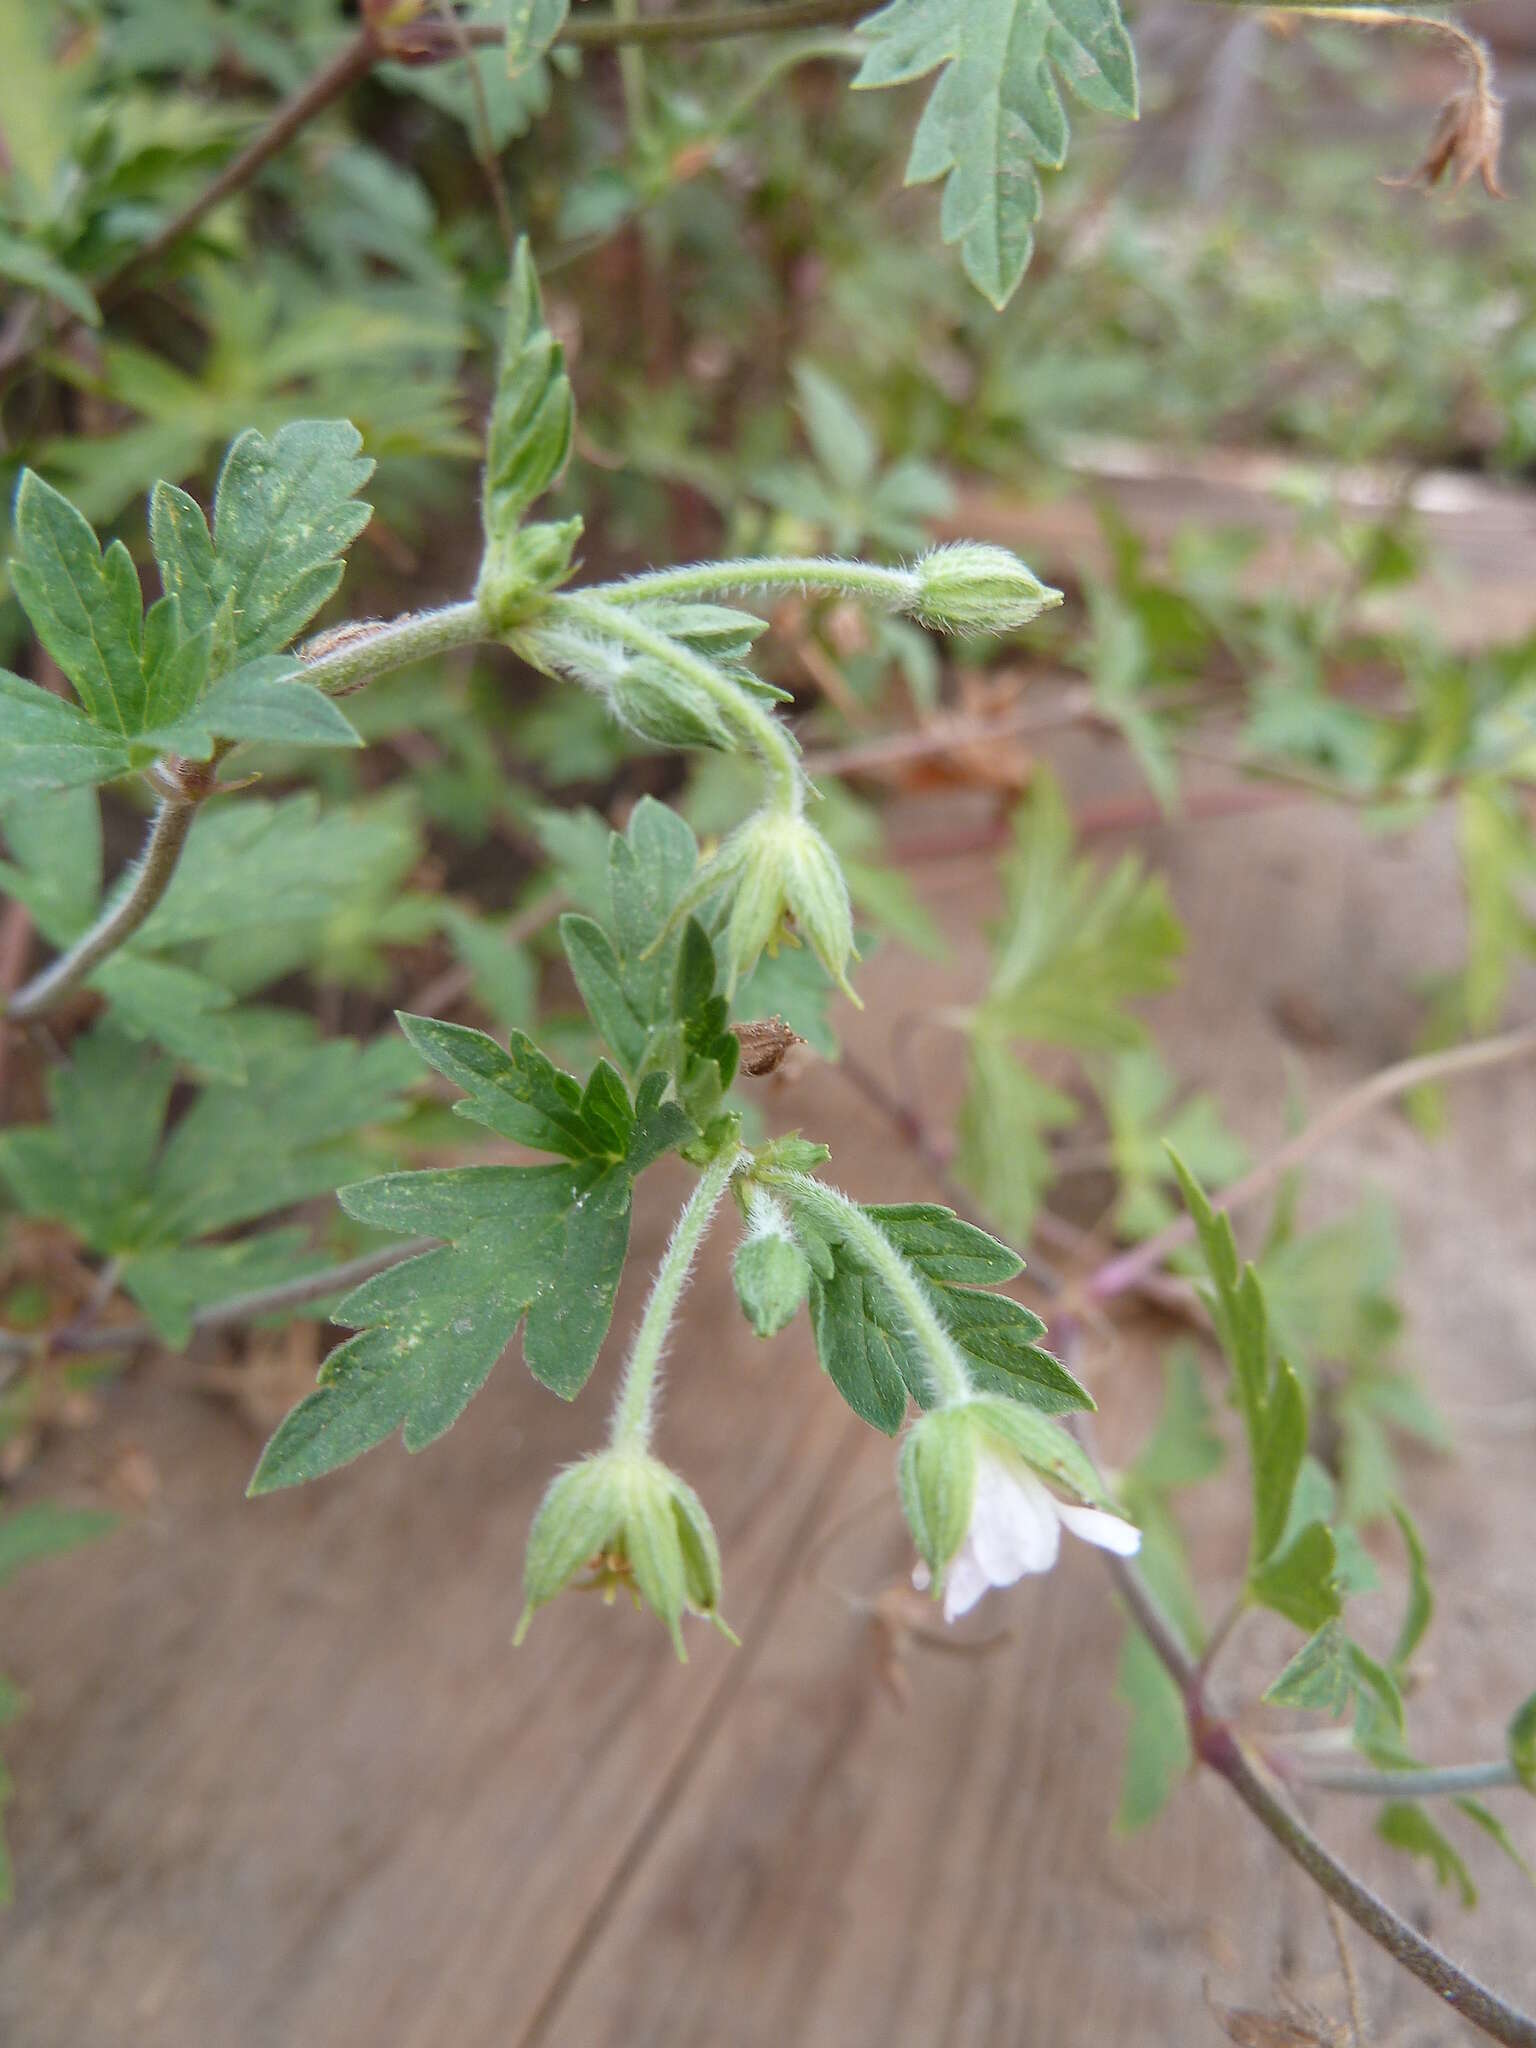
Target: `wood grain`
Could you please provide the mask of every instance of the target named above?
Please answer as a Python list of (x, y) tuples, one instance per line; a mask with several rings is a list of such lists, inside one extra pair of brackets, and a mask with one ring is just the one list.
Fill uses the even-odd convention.
[[(650, 1619), (571, 1598), (540, 1616), (523, 1651), (510, 1651), (524, 1529), (546, 1476), (598, 1434), (600, 1391), (567, 1410), (506, 1361), (464, 1425), (420, 1459), (388, 1447), (308, 1493), (245, 1503), (250, 1439), (166, 1360), (109, 1396), (105, 1433), (74, 1443), (39, 1477), (51, 1492), (84, 1498), (105, 1455), (130, 1442), (152, 1459), (162, 1491), (100, 1551), (40, 1566), (6, 1591), (3, 1657), (33, 1698), (8, 1740), (20, 1899), (0, 1932), (0, 2040), (9, 2048), (666, 2048), (793, 2043), (799, 2048), (1086, 2048), (1220, 2039), (1201, 1983), (1227, 2004), (1266, 2005), (1276, 1973), (1337, 2014), (1338, 1970), (1320, 1908), (1216, 1784), (1191, 1785), (1147, 1835), (1112, 1838), (1122, 1727), (1109, 1691), (1119, 1627), (1094, 1557), (1080, 1550), (980, 1618), (1011, 1636), (983, 1656), (912, 1650), (905, 1715), (880, 1685), (865, 1605), (910, 1564), (890, 1493), (890, 1447), (849, 1420), (817, 1372), (802, 1328), (763, 1346), (747, 1337), (728, 1293), (726, 1231), (711, 1243), (675, 1359), (661, 1447), (697, 1483), (721, 1530), (739, 1652), (700, 1632), (680, 1670)], [(1363, 1125), (1317, 1164), (1308, 1213), (1335, 1216), (1374, 1183), (1400, 1203), (1415, 1357), (1463, 1432), (1462, 1461), (1409, 1460), (1442, 1598), (1416, 1730), (1430, 1756), (1491, 1754), (1504, 1712), (1533, 1685), (1531, 1440), (1536, 1416), (1536, 1093), (1528, 1076), (1493, 1076), (1456, 1093), (1451, 1135), (1434, 1150), (1393, 1114)], [(1455, 957), (1460, 909), (1449, 842), (1436, 830), (1389, 842), (1334, 814), (1303, 809), (1168, 829), (1153, 846), (1193, 935), (1187, 987), (1157, 1006), (1158, 1033), (1183, 1077), (1213, 1088), (1255, 1144), (1282, 1133), (1294, 1059), (1316, 1103), (1411, 1045), (1417, 978)], [(1467, 1917), (1374, 1843), (1359, 1807), (1313, 1815), (1371, 1878), (1510, 1994), (1536, 1996), (1536, 1914), (1516, 1875), (1478, 1853), (1489, 1902)], [(897, 1014), (974, 986), (991, 888), (982, 867), (946, 870), (933, 904), (957, 946), (943, 970), (919, 969), (889, 948), (872, 963), (857, 1042), (878, 1064)], [(828, 1136), (839, 1183), (866, 1197), (923, 1192), (920, 1175), (831, 1070), (766, 1085), (770, 1122)], [(1111, 1454), (1124, 1454), (1152, 1411), (1162, 1328), (1142, 1321), (1087, 1359)], [(1448, 2044), (1468, 2038), (1412, 1984), (1360, 1951), (1372, 2044)], [(1213, 1591), (1234, 1571), (1240, 1537), (1232, 1498), (1213, 1491), (1191, 1533)], [(1232, 1676), (1257, 1691), (1294, 1640), (1280, 1626), (1239, 1639)], [(645, 1259), (659, 1251), (681, 1183), (656, 1175), (636, 1230)], [(915, 1086), (939, 1113), (955, 1088), (953, 1046), (928, 1045)], [(1277, 1021), (1304, 993), (1317, 1027), (1302, 1046)], [(640, 1304), (627, 1288), (599, 1384)], [(1530, 1812), (1500, 1803), (1527, 1854), (1536, 1852)], [(1396, 1617), (1383, 1597), (1366, 1624), (1385, 1640)], [(1104, 793), (1097, 754), (1067, 765)]]

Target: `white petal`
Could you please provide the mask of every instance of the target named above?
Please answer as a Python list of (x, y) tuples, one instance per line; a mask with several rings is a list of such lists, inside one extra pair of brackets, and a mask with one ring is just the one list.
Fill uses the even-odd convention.
[(930, 1587), (932, 1582), (930, 1570), (926, 1562), (919, 1560), (914, 1566), (911, 1576), (911, 1582), (914, 1588), (920, 1592), (926, 1592)]
[(945, 1621), (951, 1623), (972, 1609), (987, 1591), (991, 1582), (967, 1543), (948, 1565), (945, 1579), (943, 1608)]
[(1058, 1501), (1056, 1505), (1061, 1522), (1079, 1538), (1121, 1556), (1132, 1556), (1140, 1549), (1141, 1531), (1128, 1521), (1107, 1512)]
[(988, 1581), (995, 1586), (1011, 1585), (1023, 1575), (1048, 1571), (1056, 1560), (1060, 1543), (1056, 1502), (1042, 1483), (1020, 1459), (1002, 1459), (984, 1450), (977, 1458), (974, 1497), (968, 1543)]

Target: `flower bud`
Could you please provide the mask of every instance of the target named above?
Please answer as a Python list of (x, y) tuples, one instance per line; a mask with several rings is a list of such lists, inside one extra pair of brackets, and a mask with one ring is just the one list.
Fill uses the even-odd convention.
[(1041, 583), (1018, 557), (1005, 548), (981, 543), (957, 543), (930, 551), (914, 565), (919, 589), (911, 610), (923, 623), (946, 632), (1002, 633), (1022, 627), (1043, 611), (1062, 602), (1062, 592)]
[(898, 1459), (898, 1482), (903, 1509), (918, 1552), (937, 1581), (948, 1563), (962, 1545), (969, 1524), (974, 1490), (977, 1438), (968, 1406), (934, 1410), (922, 1416), (906, 1434)]
[(758, 1336), (766, 1338), (775, 1334), (791, 1321), (807, 1297), (811, 1275), (810, 1263), (796, 1241), (785, 1211), (763, 1189), (753, 1190), (748, 1233), (735, 1255), (733, 1277), (742, 1311)]
[(774, 952), (781, 942), (797, 943), (802, 935), (833, 980), (857, 1003), (846, 968), (854, 957), (852, 913), (842, 869), (823, 836), (796, 810), (772, 807), (759, 811), (726, 840), (712, 860), (706, 863), (673, 914), (676, 919), (723, 889), (731, 894), (724, 933), (729, 995), (750, 974), (763, 950)]
[(686, 1661), (680, 1626), (684, 1612), (700, 1613), (730, 1635), (718, 1613), (721, 1579), (718, 1545), (707, 1515), (693, 1489), (647, 1452), (613, 1449), (593, 1455), (560, 1473), (548, 1488), (530, 1529), (524, 1571), (525, 1606), (513, 1641), (521, 1642), (534, 1613), (590, 1568), (592, 1576), (584, 1582), (611, 1600), (621, 1585), (665, 1622), (680, 1658)]

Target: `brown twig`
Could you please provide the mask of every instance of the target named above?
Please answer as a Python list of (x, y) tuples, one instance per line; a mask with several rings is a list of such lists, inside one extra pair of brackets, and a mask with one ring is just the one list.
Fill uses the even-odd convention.
[(1340, 1863), (1288, 1805), (1262, 1765), (1226, 1723), (1209, 1717), (1202, 1693), (1197, 1665), (1139, 1570), (1131, 1561), (1105, 1553), (1105, 1561), (1128, 1612), (1184, 1696), (1196, 1759), (1220, 1775), (1292, 1860), (1367, 1934), (1463, 2018), (1508, 2048), (1536, 2048), (1536, 2022), (1503, 2000), (1431, 1944)]
[[(1212, 1198), (1214, 1208), (1234, 1209), (1263, 1192), (1361, 1115), (1412, 1090), (1536, 1055), (1536, 1025), (1402, 1061), (1381, 1070), (1345, 1094), (1297, 1134)], [(1128, 1252), (1109, 1260), (1088, 1282), (1087, 1295), (1100, 1303), (1138, 1285), (1174, 1250), (1193, 1240), (1196, 1226), (1187, 1214)]]
[[(1172, 816), (1152, 796), (1142, 793), (1109, 799), (1085, 806), (1074, 815), (1073, 829), (1079, 840), (1124, 831), (1175, 829), (1182, 824), (1242, 816), (1313, 800), (1316, 792), (1259, 782), (1247, 782), (1186, 792)], [(896, 841), (892, 857), (902, 866), (965, 858), (996, 851), (1010, 842), (1014, 831), (1009, 814), (1001, 814), (978, 826), (928, 838)]]
[[(257, 134), (193, 198), (92, 287), (97, 303), (105, 310), (120, 299), (132, 282), (193, 230), (221, 202), (246, 186), (299, 132), (380, 62), (395, 61), (417, 66), (460, 60), (476, 47), (492, 46), (504, 40), (504, 29), (495, 22), (468, 22), (455, 17), (382, 27), (367, 21), (305, 84), (279, 106)], [(867, 10), (867, 0), (787, 0), (787, 4), (695, 14), (677, 13), (622, 20), (612, 16), (566, 21), (558, 41), (585, 50), (716, 40), (846, 23)], [(18, 367), (36, 346), (43, 300), (19, 300), (0, 333), (0, 381)], [(44, 322), (44, 333), (57, 340), (80, 324), (77, 316), (61, 309)]]
[(359, 80), (387, 53), (380, 37), (371, 26), (365, 25), (300, 88), (278, 107), (260, 131), (199, 192), (95, 287), (95, 297), (104, 310), (121, 297), (132, 280), (182, 239), (218, 204), (248, 184), (299, 132)]
[(915, 730), (888, 734), (840, 747), (807, 753), (804, 764), (810, 776), (846, 776), (947, 754), (1009, 738), (1056, 730), (1092, 720), (1097, 714), (1092, 690), (1084, 686), (1066, 691), (1054, 705), (1021, 707), (1001, 717), (985, 718), (961, 713), (939, 718)]

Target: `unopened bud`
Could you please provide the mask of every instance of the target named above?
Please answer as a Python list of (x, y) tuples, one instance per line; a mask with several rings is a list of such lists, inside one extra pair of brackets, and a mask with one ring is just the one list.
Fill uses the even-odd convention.
[(898, 1476), (901, 1503), (917, 1549), (936, 1581), (963, 1542), (970, 1519), (974, 1492), (977, 1436), (968, 1406), (934, 1410), (922, 1416), (906, 1434), (899, 1457)]
[(769, 807), (757, 813), (733, 834), (701, 872), (689, 893), (688, 907), (727, 887), (731, 896), (724, 934), (729, 993), (749, 975), (763, 951), (775, 951), (781, 942), (798, 943), (802, 936), (832, 979), (857, 1002), (846, 973), (855, 956), (851, 907), (840, 865), (824, 838), (798, 811)]
[(809, 1262), (795, 1239), (788, 1218), (781, 1206), (760, 1188), (753, 1193), (747, 1234), (733, 1261), (733, 1278), (742, 1311), (758, 1336), (768, 1338), (791, 1322), (808, 1295), (811, 1273)]
[(1003, 547), (980, 543), (956, 543), (929, 552), (914, 565), (919, 591), (911, 609), (923, 623), (947, 632), (1000, 633), (1020, 628), (1045, 610), (1062, 602), (1062, 592), (1041, 583), (1018, 557)]

